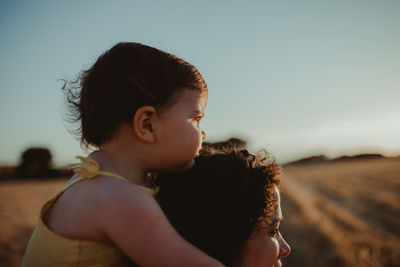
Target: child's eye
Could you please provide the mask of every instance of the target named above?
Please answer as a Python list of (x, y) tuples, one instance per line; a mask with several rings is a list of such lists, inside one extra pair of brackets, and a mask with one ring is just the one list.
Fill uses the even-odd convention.
[(201, 116), (197, 116), (199, 117), (195, 117), (194, 120), (199, 123), (203, 117)]

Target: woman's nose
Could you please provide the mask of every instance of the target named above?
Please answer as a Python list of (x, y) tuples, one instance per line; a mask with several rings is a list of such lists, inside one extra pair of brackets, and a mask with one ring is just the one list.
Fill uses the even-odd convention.
[(206, 135), (204, 131), (201, 131), (202, 137), (202, 141), (204, 141), (206, 137)]
[(286, 242), (282, 236), (280, 236), (280, 240), (279, 245), (280, 245), (279, 256), (281, 258), (287, 257), (291, 252), (291, 249), (287, 242)]

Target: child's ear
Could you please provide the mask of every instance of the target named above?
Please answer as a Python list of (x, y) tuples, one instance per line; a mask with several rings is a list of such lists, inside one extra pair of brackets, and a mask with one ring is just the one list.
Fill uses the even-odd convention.
[(133, 126), (136, 136), (141, 140), (148, 143), (153, 143), (155, 140), (155, 136), (154, 129), (153, 125), (156, 119), (156, 111), (154, 107), (150, 106), (141, 106), (136, 112), (133, 121)]

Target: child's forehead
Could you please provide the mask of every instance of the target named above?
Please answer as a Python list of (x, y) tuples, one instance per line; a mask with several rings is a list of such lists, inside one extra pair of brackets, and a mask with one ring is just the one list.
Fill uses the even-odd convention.
[(208, 97), (208, 91), (203, 89), (202, 90), (198, 89), (189, 89), (184, 88), (177, 93), (172, 96), (171, 98), (174, 102), (185, 101), (195, 100), (196, 101), (200, 100), (207, 101)]
[(176, 94), (181, 96), (185, 95), (189, 95), (201, 97), (208, 96), (208, 90), (206, 89), (201, 89), (183, 88)]
[(190, 109), (193, 114), (197, 111), (203, 114), (207, 104), (208, 98), (208, 92), (203, 90), (195, 89), (183, 89), (176, 93), (170, 98), (169, 103), (160, 109), (161, 113), (168, 113), (174, 110), (179, 109)]

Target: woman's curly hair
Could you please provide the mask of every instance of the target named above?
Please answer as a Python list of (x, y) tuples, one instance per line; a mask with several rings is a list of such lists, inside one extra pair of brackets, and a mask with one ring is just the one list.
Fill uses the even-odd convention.
[(211, 150), (207, 149), (197, 158), (195, 166), (190, 170), (179, 173), (159, 173), (158, 181), (160, 188), (158, 199), (160, 204), (170, 221), (182, 236), (209, 255), (219, 260), (227, 266), (231, 266), (256, 226), (265, 226), (270, 224), (270, 219), (277, 205), (273, 188), (280, 185), (280, 166), (266, 154), (262, 157), (253, 155), (246, 150), (232, 151)]

